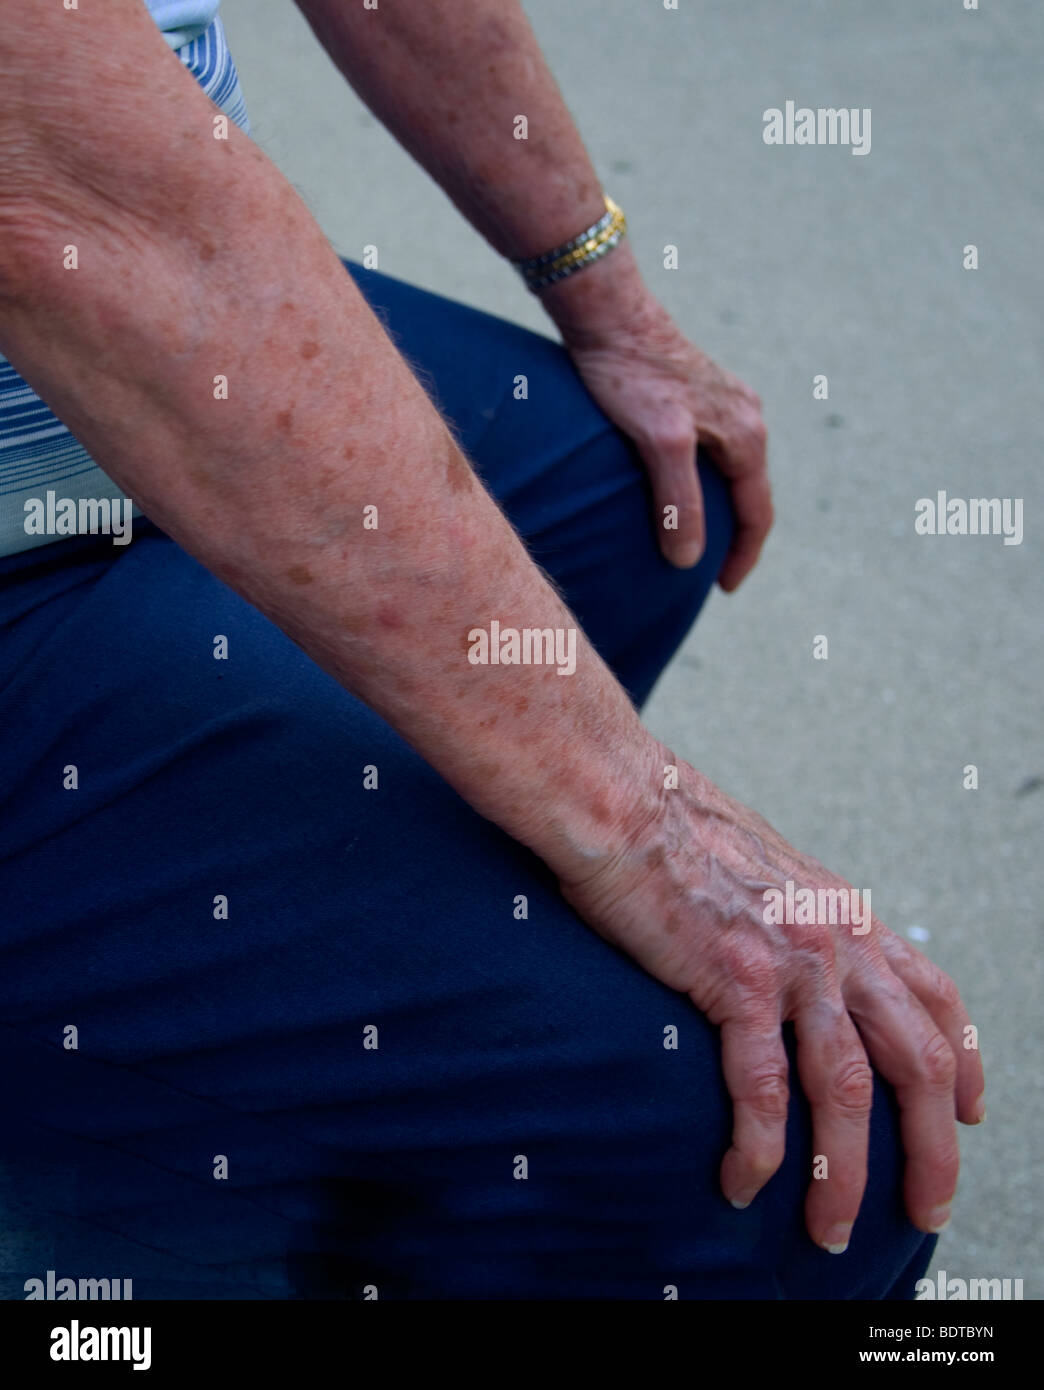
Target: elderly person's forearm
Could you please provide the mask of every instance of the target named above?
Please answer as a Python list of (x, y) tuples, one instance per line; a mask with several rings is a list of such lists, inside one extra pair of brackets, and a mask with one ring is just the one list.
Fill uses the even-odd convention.
[[(291, 186), (245, 136), (233, 130), (230, 156), (216, 160), (220, 183), (206, 167), (161, 190), (185, 204), (164, 231), (162, 209), (149, 189), (120, 217), (91, 185), (50, 180), (45, 195), (6, 216), (9, 270), (0, 323), (0, 348), (123, 490), (162, 528), (271, 618), (333, 675), (394, 724), (470, 802), (565, 873), (588, 849), (604, 851), (640, 805), (643, 785), (653, 803), (656, 759), (626, 696), (515, 535)], [(556, 664), (473, 664), (481, 645), (468, 635), (495, 622), (504, 628), (557, 629), (576, 671), (561, 675)], [(72, 237), (79, 245), (79, 270), (63, 270), (61, 249)], [(214, 399), (217, 377), (228, 380), (227, 399)], [(12, 231), (22, 255), (10, 256)]]
[[(296, 0), (299, 7), (351, 85), (398, 140), (441, 185), (456, 205), (498, 252), (512, 259), (525, 259), (561, 245), (598, 220), (605, 210), (599, 177), (518, 0), (454, 0), (451, 6), (418, 2), (373, 10), (338, 0)], [(642, 282), (632, 250), (625, 242), (603, 261), (540, 292), (543, 305), (562, 327), (581, 320), (589, 329), (600, 316), (624, 322), (642, 300)], [(526, 138), (519, 138), (518, 116), (526, 117)]]

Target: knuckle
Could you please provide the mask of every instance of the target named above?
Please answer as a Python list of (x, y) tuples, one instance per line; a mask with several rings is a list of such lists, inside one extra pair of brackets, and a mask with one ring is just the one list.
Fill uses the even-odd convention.
[(950, 1010), (960, 1007), (962, 1003), (960, 992), (953, 979), (933, 963), (929, 977), (929, 987), (932, 993)]
[(770, 995), (774, 992), (776, 984), (776, 967), (771, 953), (748, 942), (727, 942), (723, 949), (722, 964), (730, 980), (746, 994), (761, 997)]
[(676, 453), (692, 447), (695, 439), (695, 431), (672, 424), (666, 424), (656, 427), (650, 432), (649, 441), (654, 449), (668, 453)]
[(939, 1032), (934, 1032), (922, 1048), (919, 1060), (919, 1074), (931, 1088), (948, 1089), (954, 1085), (957, 1073), (957, 1063), (953, 1052), (946, 1038)]
[(839, 1109), (850, 1115), (862, 1118), (870, 1113), (873, 1095), (873, 1073), (868, 1063), (863, 1058), (853, 1058), (839, 1069), (833, 1079), (831, 1090), (832, 1099)]
[(767, 427), (759, 414), (752, 421), (749, 427), (749, 432), (752, 440), (759, 450), (764, 450), (767, 443), (768, 435)]
[(767, 428), (759, 411), (741, 401), (731, 416), (731, 434), (734, 445), (744, 445), (763, 453), (768, 437)]
[(678, 509), (678, 521), (681, 526), (690, 526), (699, 523), (702, 518), (702, 510), (699, 500), (694, 497), (679, 501), (676, 505)]
[(752, 1109), (762, 1118), (773, 1120), (785, 1120), (788, 1112), (789, 1098), (789, 1089), (787, 1077), (776, 1065), (753, 1070), (747, 1080), (746, 1098)]

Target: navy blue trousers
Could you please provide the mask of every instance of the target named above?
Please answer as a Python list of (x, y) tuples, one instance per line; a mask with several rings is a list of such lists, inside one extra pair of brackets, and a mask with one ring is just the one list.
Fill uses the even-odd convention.
[[(785, 1165), (749, 1210), (732, 1210), (717, 1186), (731, 1121), (716, 1032), (692, 1006), (594, 935), (561, 899), (543, 863), (470, 809), (384, 722), (312, 664), (290, 640), (152, 525), (138, 521), (130, 547), (82, 536), (0, 561), (0, 720), (4, 733), (0, 871), (0, 1072), (3, 1088), (1, 1294), (21, 1299), (27, 1278), (132, 1278), (134, 1298), (363, 1298), (637, 1299), (910, 1297), (934, 1246), (903, 1219), (897, 1113), (889, 1090), (877, 1082), (869, 1188), (848, 1253), (836, 1258), (818, 1250), (804, 1232), (802, 1206), (813, 1163), (808, 1108), (795, 1083)], [(351, 265), (354, 276), (514, 523), (637, 703), (642, 702), (699, 611), (727, 549), (732, 520), (722, 479), (700, 458), (710, 541), (695, 571), (672, 570), (656, 550), (649, 488), (632, 447), (591, 401), (561, 346), (508, 323)], [(516, 374), (528, 375), (529, 401), (513, 399)], [(213, 660), (214, 635), (228, 637), (228, 660)], [(378, 766), (379, 789), (365, 790), (363, 768)], [(62, 787), (72, 763), (79, 788)]]

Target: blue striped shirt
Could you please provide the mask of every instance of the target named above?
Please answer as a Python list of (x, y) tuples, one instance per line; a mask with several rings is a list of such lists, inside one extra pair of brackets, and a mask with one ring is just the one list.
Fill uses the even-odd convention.
[[(82, 446), (0, 354), (0, 556), (59, 541), (62, 537), (47, 530), (26, 532), (40, 516), (83, 511), (86, 516), (99, 515), (98, 508), (79, 509), (79, 501), (123, 498), (123, 493), (93, 461)], [(249, 134), (250, 126), (239, 83), (218, 12), (220, 0), (144, 0), (169, 45), (197, 79), (205, 93), (236, 124)], [(62, 509), (62, 500), (69, 499), (74, 506)]]

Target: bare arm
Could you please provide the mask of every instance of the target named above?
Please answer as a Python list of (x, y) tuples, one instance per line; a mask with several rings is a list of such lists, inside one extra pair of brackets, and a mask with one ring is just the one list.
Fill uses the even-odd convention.
[[(598, 176), (518, 0), (414, 0), (369, 10), (345, 0), (296, 0), (336, 64), (372, 110), (435, 179), (496, 250), (516, 260), (540, 254), (574, 237), (604, 212)], [(766, 437), (758, 396), (736, 376), (720, 367), (684, 336), (643, 280), (628, 240), (601, 261), (540, 292), (541, 301), (556, 324), (588, 389), (612, 420), (633, 440), (649, 473), (654, 497), (653, 525), (663, 555), (680, 567), (697, 563), (705, 542), (704, 504), (695, 464), (697, 442), (703, 445), (729, 483), (738, 526), (718, 583), (727, 591), (737, 588), (756, 563), (774, 517), (766, 466)], [(636, 94), (620, 84), (621, 121)], [(527, 119), (527, 139), (515, 139), (518, 116)], [(677, 528), (662, 524), (667, 507), (675, 509)]]
[[(226, 142), (212, 138), (213, 106), (167, 49), (140, 0), (114, 0), (88, 17), (17, 0), (9, 47), (0, 47), (0, 233), (6, 250), (7, 294), (0, 320), (0, 347), (105, 470), (158, 524), (283, 628), (323, 666), (390, 721), (470, 802), (563, 871), (581, 850), (607, 847), (641, 804), (651, 744), (621, 687), (578, 632), (576, 675), (562, 678), (553, 666), (474, 666), (467, 661), (469, 630), (491, 626), (573, 628), (577, 626), (476, 476), (294, 190), (255, 145), (233, 125)], [(79, 247), (79, 270), (62, 269), (62, 247)], [(213, 378), (228, 377), (228, 400), (214, 400)], [(362, 526), (367, 505), (378, 507), (378, 529)]]
[[(372, 10), (341, 0), (295, 0), (336, 65), (378, 118), (443, 188), (464, 215), (499, 253), (515, 260), (537, 255), (570, 239), (605, 212), (598, 175), (518, 0), (454, 0), (450, 3), (402, 3)], [(624, 322), (640, 308), (645, 292), (633, 253), (626, 241), (604, 261), (542, 292), (540, 301), (560, 325)], [(515, 120), (521, 114), (528, 120), (527, 139), (515, 138)]]
[[(816, 1152), (829, 1155), (831, 1180), (811, 1183), (806, 1220), (815, 1240), (837, 1247), (857, 1213), (865, 1180), (870, 1075), (865, 1048), (898, 1090), (907, 1152), (907, 1209), (923, 1230), (940, 1224), (957, 1180), (954, 1114), (974, 1123), (983, 1082), (978, 1054), (960, 1050), (967, 1016), (953, 983), (880, 924), (857, 936), (768, 925), (761, 890), (786, 883), (843, 885), (646, 734), (614, 677), (578, 631), (575, 675), (561, 678), (553, 666), (471, 666), (466, 654), (472, 628), (576, 626), (472, 470), (293, 189), (251, 141), (233, 126), (227, 142), (212, 139), (213, 106), (165, 44), (139, 0), (111, 0), (89, 15), (27, 0), (7, 0), (0, 36), (0, 349), (147, 515), (290, 634), (313, 658), (389, 720), (476, 808), (544, 858), (585, 920), (722, 1025), (725, 1075), (736, 1106), (733, 1144), (722, 1163), (723, 1190), (739, 1204), (751, 1200), (782, 1160), (788, 1082), (779, 1023), (796, 1021), (802, 1082), (813, 1106)], [(679, 763), (679, 787), (664, 791), (664, 763)], [(63, 247), (78, 246), (79, 269), (62, 269)], [(363, 528), (363, 507), (378, 506), (379, 528)], [(229, 399), (214, 399), (217, 375), (229, 379)]]

